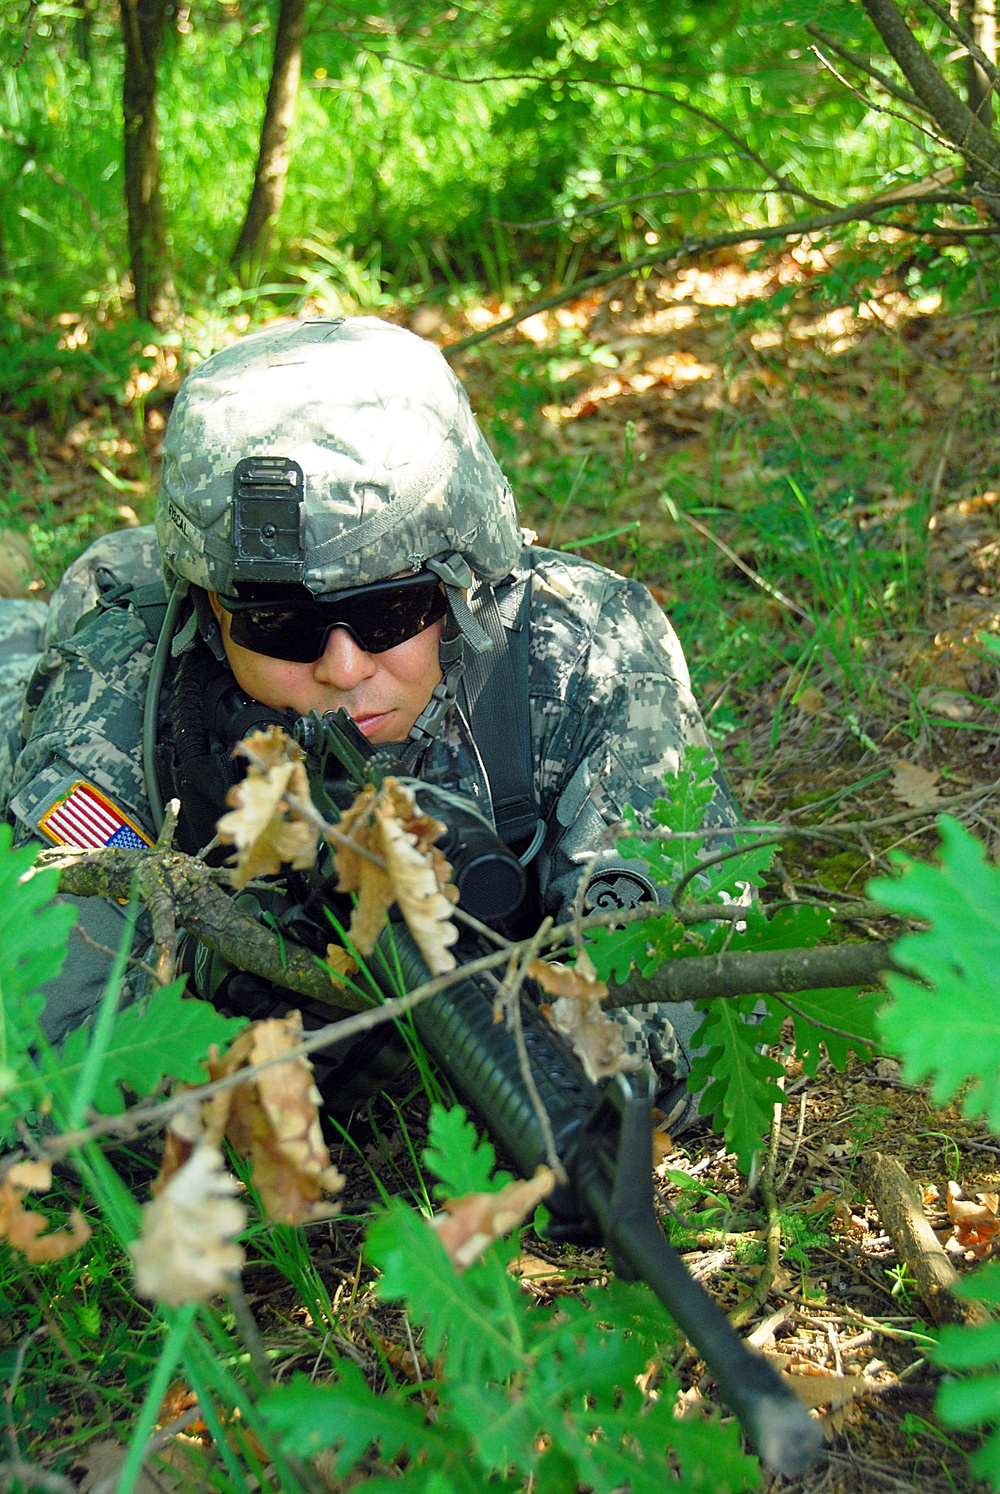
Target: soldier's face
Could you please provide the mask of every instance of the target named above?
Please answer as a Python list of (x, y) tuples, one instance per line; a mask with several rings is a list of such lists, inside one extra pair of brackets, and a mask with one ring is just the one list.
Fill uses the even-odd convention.
[(264, 705), (306, 716), (314, 710), (321, 714), (344, 707), (366, 737), (377, 744), (404, 740), (442, 677), (439, 660), (439, 643), (444, 623), (439, 621), (393, 648), (376, 654), (364, 652), (345, 628), (333, 628), (320, 659), (308, 664), (276, 659), (239, 646), (230, 638), (230, 617), (213, 593), (208, 595), (219, 620), (227, 658), (237, 682), (246, 693)]

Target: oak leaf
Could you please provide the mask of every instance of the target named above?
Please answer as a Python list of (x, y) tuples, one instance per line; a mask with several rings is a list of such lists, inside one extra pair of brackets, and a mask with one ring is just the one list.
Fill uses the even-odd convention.
[(311, 803), (307, 776), (300, 747), (276, 725), (266, 732), (254, 732), (234, 749), (251, 761), (246, 778), (228, 791), (227, 802), (233, 807), (216, 824), (220, 841), (237, 846), (233, 884), (240, 888), (257, 876), (277, 874), (285, 863), (299, 870), (315, 864), (319, 832), (312, 822), (289, 804), (290, 797), (302, 803)]
[(137, 1293), (171, 1305), (205, 1300), (218, 1293), (228, 1293), (237, 1282), (245, 1256), (235, 1239), (246, 1223), (246, 1208), (233, 1197), (239, 1186), (225, 1168), (222, 1153), (217, 1147), (204, 1144), (197, 1146), (185, 1163), (176, 1171), (155, 1199), (143, 1208), (142, 1234), (130, 1247)]
[[(311, 1065), (305, 1055), (297, 1055), (260, 1073), (217, 1098), (229, 1097), (224, 1134), (241, 1155), (251, 1160), (253, 1186), (257, 1189), (266, 1215), (277, 1222), (296, 1225), (330, 1217), (339, 1208), (324, 1195), (339, 1193), (345, 1180), (332, 1164), (321, 1133), (317, 1108), (321, 1100), (313, 1080)], [(243, 1031), (222, 1059), (207, 1063), (212, 1080), (290, 1052), (302, 1039), (301, 1015), (295, 1010), (285, 1016), (258, 1022)]]
[(474, 1193), (455, 1200), (446, 1201), (443, 1212), (436, 1215), (431, 1222), (454, 1265), (461, 1272), (476, 1260), (492, 1242), (519, 1225), (555, 1185), (555, 1174), (546, 1166), (539, 1166), (531, 1180), (514, 1180), (498, 1191), (491, 1193)]
[(954, 1227), (952, 1238), (946, 1244), (966, 1254), (971, 1253), (975, 1259), (982, 1260), (993, 1253), (1000, 1228), (998, 1213), (1000, 1198), (996, 1192), (983, 1192), (976, 1195), (977, 1202), (964, 1199), (960, 1185), (953, 1180), (948, 1182), (947, 1211)]
[(547, 993), (558, 997), (603, 999), (607, 994), (607, 985), (597, 980), (579, 964), (575, 966), (568, 966), (558, 962), (535, 959), (529, 964), (528, 973)]
[(333, 859), (338, 875), (338, 891), (358, 894), (348, 937), (362, 955), (371, 953), (384, 926), (386, 913), (396, 902), (433, 974), (441, 974), (456, 967), (450, 948), (458, 936), (450, 914), (458, 893), (450, 884), (451, 867), (434, 843), (445, 827), (419, 809), (411, 790), (396, 780), (388, 777), (379, 791), (367, 785), (337, 824), (340, 837), (348, 837), (348, 845), (338, 838)]
[(327, 947), (324, 962), (335, 984), (343, 984), (345, 980), (357, 972), (358, 968), (357, 964), (345, 948), (341, 945), (330, 943)]
[[(317, 1108), (321, 1098), (314, 1085), (311, 1065), (305, 1055), (297, 1055), (199, 1103), (194, 1089), (191, 1104), (174, 1116), (167, 1131), (161, 1172), (151, 1189), (157, 1197), (199, 1146), (219, 1148), (225, 1137), (241, 1155), (250, 1159), (252, 1180), (267, 1216), (277, 1222), (297, 1225), (332, 1216), (339, 1208), (326, 1196), (340, 1191), (345, 1180), (333, 1165), (321, 1133)], [(214, 1050), (205, 1065), (212, 1081), (236, 1074), (243, 1068), (292, 1052), (303, 1037), (300, 1013), (293, 1011), (284, 1016), (255, 1023), (245, 1029), (222, 1057)]]
[(940, 793), (937, 786), (941, 773), (937, 770), (928, 770), (899, 758), (893, 765), (892, 793), (909, 807), (922, 808), (938, 803)]
[(71, 1210), (68, 1221), (70, 1227), (47, 1232), (49, 1221), (42, 1215), (24, 1208), (23, 1201), (26, 1193), (47, 1191), (51, 1185), (51, 1168), (49, 1163), (41, 1161), (23, 1161), (10, 1167), (0, 1187), (0, 1238), (5, 1237), (13, 1248), (21, 1252), (31, 1264), (38, 1264), (60, 1260), (77, 1250), (90, 1238), (91, 1229), (78, 1209)]
[(625, 1051), (622, 1028), (602, 1010), (600, 1002), (607, 994), (606, 984), (591, 977), (589, 969), (578, 960), (577, 967), (569, 967), (553, 962), (534, 960), (529, 967), (529, 973), (547, 992), (558, 995), (555, 1001), (540, 1008), (551, 1025), (567, 1040), (581, 1062), (588, 1077), (594, 1082), (619, 1072), (630, 1072), (641, 1066), (642, 1059)]

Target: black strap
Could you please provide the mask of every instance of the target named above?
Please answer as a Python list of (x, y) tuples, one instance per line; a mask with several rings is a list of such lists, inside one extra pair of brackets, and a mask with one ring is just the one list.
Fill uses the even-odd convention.
[(160, 580), (141, 586), (137, 586), (126, 580), (101, 591), (93, 608), (83, 614), (77, 622), (74, 632), (78, 633), (98, 615), (114, 607), (131, 607), (142, 621), (151, 642), (158, 640), (167, 612), (168, 600), (164, 582)]
[[(481, 586), (472, 597), (472, 611), (492, 640), (493, 648), (468, 660), (462, 681), (470, 725), (489, 780), (497, 832), (506, 844), (515, 845), (532, 837), (538, 822), (538, 808), (534, 790), (534, 768), (530, 729), (529, 690), (531, 574), (529, 560), (527, 572), (515, 582), (516, 597), (505, 597), (503, 609), (492, 586)], [(510, 605), (516, 609), (510, 618)], [(506, 627), (504, 613), (509, 617)]]

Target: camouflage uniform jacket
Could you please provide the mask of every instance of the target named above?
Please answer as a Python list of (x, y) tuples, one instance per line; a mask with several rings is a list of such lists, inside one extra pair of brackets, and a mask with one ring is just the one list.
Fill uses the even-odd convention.
[[(663, 775), (677, 769), (688, 744), (707, 744), (682, 649), (664, 614), (644, 587), (591, 563), (541, 548), (532, 548), (530, 571), (529, 709), (536, 799), (547, 830), (536, 868), (541, 909), (557, 916), (568, 907), (584, 869), (595, 879), (595, 900), (610, 893), (619, 904), (636, 901), (643, 874), (635, 862), (621, 863), (608, 832), (630, 803), (644, 819), (662, 789)], [(45, 652), (40, 667), (47, 683), (19, 752), (11, 755), (10, 782), (3, 801), (18, 843), (45, 836), (44, 818), (80, 778), (92, 784), (152, 839), (154, 834), (140, 762), (143, 703), (153, 647), (142, 620), (128, 607), (111, 607)], [(489, 786), (482, 760), (460, 705), (455, 704), (418, 766), (420, 776), (467, 795), (489, 814)], [(716, 824), (736, 824), (736, 811), (721, 780), (712, 810)], [(81, 589), (80, 561), (64, 585)], [(61, 587), (53, 604), (65, 614), (84, 607), (67, 608)], [(132, 531), (137, 557), (148, 531)], [(106, 927), (100, 942), (115, 944)]]

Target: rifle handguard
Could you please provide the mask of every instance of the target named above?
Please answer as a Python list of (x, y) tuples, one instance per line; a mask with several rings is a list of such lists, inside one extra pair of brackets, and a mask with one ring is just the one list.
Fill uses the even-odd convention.
[[(705, 1289), (691, 1275), (663, 1233), (654, 1211), (651, 1095), (632, 1079), (620, 1074), (601, 1089), (589, 1082), (578, 1062), (527, 999), (522, 999), (522, 1028), (536, 1086), (550, 1121), (557, 1150), (570, 1180), (547, 1198), (555, 1237), (604, 1241), (621, 1278), (645, 1279), (708, 1366), (725, 1401), (736, 1414), (768, 1468), (793, 1477), (811, 1466), (822, 1445), (821, 1429), (771, 1364), (745, 1344)], [(525, 1091), (514, 1036), (493, 1019), (493, 1002), (470, 978), (418, 1006), (413, 1014), (419, 1036), (452, 1084), (527, 1178), (547, 1158), (532, 1102)], [(393, 925), (396, 954), (407, 990), (429, 980), (427, 968), (405, 925)]]

